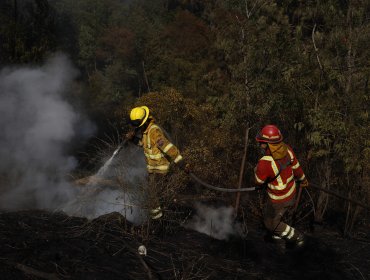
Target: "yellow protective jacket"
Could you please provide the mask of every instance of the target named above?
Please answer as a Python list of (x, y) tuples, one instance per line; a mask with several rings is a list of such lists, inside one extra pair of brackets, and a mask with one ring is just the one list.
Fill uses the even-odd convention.
[(151, 120), (146, 130), (144, 131), (141, 143), (140, 143), (143, 147), (147, 165), (147, 169), (149, 173), (158, 173), (165, 174), (169, 171), (170, 161), (177, 163), (181, 161), (182, 157), (178, 149), (175, 145), (170, 142), (164, 134), (161, 128), (154, 123), (154, 120)]

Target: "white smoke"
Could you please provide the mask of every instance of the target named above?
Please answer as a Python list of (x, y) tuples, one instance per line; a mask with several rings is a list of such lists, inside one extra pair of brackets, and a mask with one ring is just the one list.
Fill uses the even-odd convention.
[[(95, 175), (91, 176), (84, 189), (76, 198), (65, 206), (63, 210), (73, 216), (83, 216), (92, 219), (111, 212), (120, 212), (126, 219), (135, 224), (140, 224), (147, 220), (147, 212), (143, 208), (145, 193), (147, 171), (144, 156), (141, 149), (137, 147), (130, 146), (122, 148), (116, 156), (113, 154), (102, 162), (102, 166)], [(115, 186), (110, 186), (104, 185), (104, 179), (108, 183)]]
[(186, 224), (185, 228), (190, 228), (199, 232), (204, 233), (216, 239), (222, 240), (227, 239), (231, 236), (236, 235), (240, 235), (237, 229), (239, 229), (241, 225), (234, 225), (234, 216), (233, 218), (234, 208), (232, 207), (221, 207), (215, 208), (201, 204), (202, 203), (196, 203), (195, 206), (196, 211), (196, 215)]
[(64, 55), (56, 55), (40, 67), (6, 68), (1, 70), (0, 75), (0, 178), (0, 208), (9, 210), (32, 208), (55, 209), (71, 199), (76, 195), (76, 188), (70, 186), (66, 179), (67, 174), (76, 166), (76, 159), (66, 154), (66, 148), (71, 145), (71, 141), (78, 137), (85, 137), (93, 132), (93, 126), (79, 115), (69, 103), (62, 96), (69, 91), (71, 84), (78, 74), (69, 61)]
[(67, 175), (77, 166), (77, 161), (73, 156), (69, 156), (66, 152), (74, 140), (93, 135), (95, 128), (69, 104), (64, 96), (71, 88), (73, 80), (77, 77), (78, 73), (67, 58), (63, 55), (56, 55), (40, 67), (6, 68), (0, 71), (0, 210), (37, 209), (62, 210), (71, 215), (87, 217), (91, 219), (115, 211), (119, 212), (132, 222), (139, 223), (146, 217), (140, 207), (144, 188), (137, 187), (145, 185), (146, 167), (142, 152), (138, 154), (125, 147), (116, 158), (107, 161), (105, 168), (96, 174), (105, 179), (123, 178), (128, 187), (136, 186), (136, 189), (113, 189), (91, 183), (81, 188), (69, 182)]

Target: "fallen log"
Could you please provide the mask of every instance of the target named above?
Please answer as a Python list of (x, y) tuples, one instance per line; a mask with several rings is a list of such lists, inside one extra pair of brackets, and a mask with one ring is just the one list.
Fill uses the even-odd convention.
[(31, 276), (32, 278), (35, 277), (48, 280), (59, 280), (58, 274), (54, 273), (49, 273), (38, 270), (20, 263), (13, 262), (11, 261), (6, 260), (4, 261), (7, 265), (12, 266), (21, 271), (25, 274)]
[(121, 187), (120, 186), (119, 182), (114, 180), (106, 179), (92, 175), (93, 176), (89, 176), (82, 178), (78, 179), (73, 181), (74, 184), (80, 186), (87, 186), (91, 185), (95, 186), (97, 185), (102, 186), (119, 187)]

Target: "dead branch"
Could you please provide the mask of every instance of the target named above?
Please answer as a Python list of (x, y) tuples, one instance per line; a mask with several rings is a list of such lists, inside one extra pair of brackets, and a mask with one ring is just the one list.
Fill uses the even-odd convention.
[(248, 0), (245, 0), (245, 9), (247, 18), (249, 19), (253, 13), (254, 12), (256, 12), (263, 7), (266, 3), (264, 0), (258, 8), (257, 5), (259, 1), (257, 0), (256, 0), (251, 8), (248, 7)]
[(146, 72), (145, 67), (144, 61), (142, 61), (142, 65), (144, 77), (148, 92), (150, 92), (150, 88), (149, 83)]
[(321, 63), (319, 55), (317, 45), (316, 47), (315, 36), (316, 24), (315, 22), (312, 32), (312, 40), (314, 48), (316, 55), (317, 60), (321, 71), (323, 71), (323, 67)]
[(352, 199), (340, 194), (327, 189), (325, 189), (316, 185), (312, 184), (310, 184), (311, 187), (318, 190), (331, 195), (339, 198), (357, 205), (362, 207), (365, 209), (370, 210), (370, 207), (364, 203), (357, 201), (353, 199)]
[(100, 178), (102, 177), (92, 176), (86, 176), (88, 177), (81, 178), (73, 181), (74, 184), (76, 185), (83, 186), (91, 184), (92, 185), (99, 185), (115, 187), (119, 187), (120, 185), (120, 184), (112, 180), (106, 179)]
[(13, 266), (26, 274), (34, 276), (42, 279), (53, 280), (59, 280), (60, 278), (54, 273), (48, 273), (41, 271), (35, 269), (25, 265), (18, 263), (13, 263), (9, 261), (6, 261), (7, 264)]
[[(239, 175), (239, 179), (238, 186), (239, 190), (241, 188), (244, 176), (245, 166), (246, 159), (248, 148), (249, 132), (252, 127), (249, 127), (249, 123), (248, 122), (247, 127), (245, 134), (245, 141), (244, 150), (241, 167)], [(234, 214), (235, 218), (237, 215), (237, 214), (239, 206), (241, 193), (239, 192), (238, 191), (236, 198)]]

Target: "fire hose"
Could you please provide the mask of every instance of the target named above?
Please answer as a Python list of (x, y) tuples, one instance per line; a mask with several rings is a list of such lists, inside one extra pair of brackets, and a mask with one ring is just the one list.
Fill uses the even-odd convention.
[(113, 154), (113, 157), (117, 155), (128, 142), (128, 139), (123, 140), (121, 143), (120, 143), (116, 149)]
[(337, 193), (333, 191), (326, 189), (325, 189), (314, 184), (310, 184), (311, 187), (317, 190), (324, 192), (328, 194), (344, 200), (352, 203), (362, 207), (368, 210), (370, 210), (370, 207), (364, 203), (362, 202), (357, 201), (353, 199), (347, 197), (343, 195)]
[[(240, 188), (230, 188), (220, 187), (214, 186), (205, 182), (198, 177), (193, 173), (189, 173), (189, 176), (195, 181), (201, 185), (209, 189), (217, 191), (232, 193), (255, 191), (257, 189), (256, 187)], [(336, 197), (352, 203), (364, 208), (370, 211), (370, 207), (364, 203), (355, 200), (327, 189), (325, 189), (314, 184), (310, 184), (311, 187), (315, 189)], [(113, 157), (117, 155), (123, 147), (127, 144), (128, 140), (126, 138), (118, 147), (114, 153), (113, 152)], [(296, 202), (299, 203), (299, 200)]]
[(189, 173), (189, 176), (195, 181), (201, 185), (207, 188), (218, 191), (225, 192), (233, 193), (238, 192), (243, 192), (252, 191), (256, 190), (256, 187), (242, 188), (233, 189), (222, 187), (217, 187), (209, 184), (205, 182), (199, 178), (193, 173)]
[[(233, 188), (217, 187), (209, 184), (205, 182), (198, 177), (193, 173), (189, 173), (189, 176), (195, 181), (201, 185), (209, 189), (218, 191), (231, 193), (240, 192), (244, 192), (253, 191), (257, 189), (256, 187), (242, 188)], [(310, 184), (311, 187), (317, 190), (321, 191), (339, 198), (357, 205), (362, 207), (370, 211), (370, 207), (363, 203), (349, 198), (337, 193), (330, 190), (325, 189), (314, 184)]]

